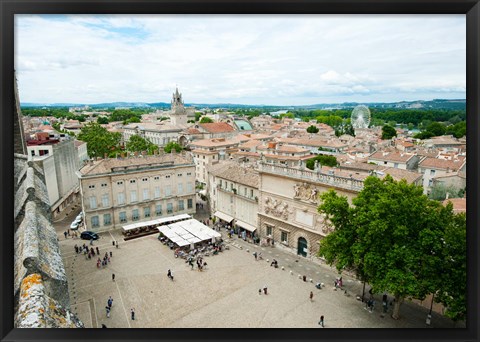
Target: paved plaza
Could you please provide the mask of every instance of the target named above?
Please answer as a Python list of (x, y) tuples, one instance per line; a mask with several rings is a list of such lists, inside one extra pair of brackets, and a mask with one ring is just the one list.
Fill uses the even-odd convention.
[[(345, 296), (344, 291), (333, 291), (333, 283), (338, 274), (330, 267), (275, 248), (255, 246), (236, 238), (229, 241), (230, 249), (217, 255), (204, 258), (208, 265), (205, 271), (192, 270), (184, 259), (174, 257), (173, 251), (159, 241), (156, 234), (124, 242), (119, 230), (100, 234), (101, 238), (92, 245), (99, 248), (101, 257), (112, 250), (111, 262), (104, 268), (96, 268), (96, 258), (87, 261), (84, 255), (75, 253), (74, 246), (89, 242), (80, 239), (64, 238), (62, 228), (69, 220), (56, 223), (62, 254), (67, 272), (72, 309), (88, 327), (100, 327), (103, 323), (109, 328), (151, 328), (174, 327), (191, 328), (210, 327), (255, 328), (259, 327), (286, 328), (317, 328), (320, 315), (325, 315), (325, 328), (342, 328), (355, 327), (376, 328), (399, 327), (424, 328), (428, 310), (407, 301), (401, 307), (401, 317), (398, 321), (391, 318), (391, 307), (385, 316), (381, 316), (381, 295), (376, 298), (376, 307), (372, 314), (364, 309), (366, 305), (355, 299), (356, 295), (362, 293), (362, 283), (343, 274), (343, 284), (349, 296)], [(433, 312), (431, 327), (454, 327), (453, 322)], [(106, 317), (106, 306), (109, 295), (114, 299), (110, 317)], [(255, 261), (252, 251), (262, 252), (265, 260)], [(277, 259), (280, 267), (276, 269), (265, 259)], [(313, 285), (317, 282), (325, 282), (325, 287), (320, 290)], [(174, 282), (167, 277), (167, 269), (173, 270)], [(313, 279), (313, 283), (299, 279), (298, 274)], [(268, 295), (258, 293), (265, 284), (268, 288)], [(112, 240), (120, 241), (118, 250), (112, 246)], [(130, 309), (135, 308), (135, 320), (131, 320)], [(308, 298), (311, 290), (314, 294), (313, 301)], [(112, 272), (116, 277), (112, 282)]]

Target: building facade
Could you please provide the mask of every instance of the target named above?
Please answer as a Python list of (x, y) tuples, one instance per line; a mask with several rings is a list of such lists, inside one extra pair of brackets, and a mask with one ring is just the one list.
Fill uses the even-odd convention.
[(80, 189), (82, 196), (82, 206), (85, 217), (86, 228), (95, 232), (111, 230), (134, 222), (147, 221), (157, 217), (166, 217), (184, 213), (191, 214), (195, 213), (195, 166), (191, 158), (185, 155), (173, 154), (134, 157), (122, 159), (105, 159), (93, 161), (81, 168), (77, 174), (80, 180)]

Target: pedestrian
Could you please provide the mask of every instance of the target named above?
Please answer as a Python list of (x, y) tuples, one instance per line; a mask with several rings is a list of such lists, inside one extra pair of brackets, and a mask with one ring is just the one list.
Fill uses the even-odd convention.
[(108, 327), (104, 324), (102, 324), (102, 328), (106, 328)]
[(95, 249), (94, 251), (93, 246), (90, 250), (92, 256), (95, 256)]
[(65, 239), (67, 239), (67, 232), (65, 230), (64, 233)]
[(112, 277), (112, 281), (115, 281), (115, 275), (113, 272)]
[(107, 304), (109, 308), (111, 308), (113, 304), (113, 300), (111, 296), (110, 295), (108, 301), (107, 299)]
[(106, 310), (106, 315), (108, 319), (110, 316), (110, 311), (111, 311), (110, 307), (106, 306), (105, 308)]
[(113, 247), (115, 245), (115, 241), (113, 239), (112, 244)]
[(93, 239), (90, 239), (90, 245), (93, 245)]
[(167, 277), (171, 279), (173, 282), (173, 277), (172, 273), (170, 269), (168, 269), (167, 273)]
[(78, 254), (78, 246), (75, 244), (74, 248), (76, 253)]
[(320, 320), (318, 324), (322, 326), (323, 329), (324, 325), (324, 317), (322, 314), (320, 317)]
[(388, 309), (388, 297), (386, 293), (385, 292), (382, 299), (383, 311), (385, 313), (386, 313)]
[(131, 308), (131, 319), (134, 320), (135, 320), (135, 309), (133, 308)]
[(101, 254), (99, 253), (99, 249), (97, 245), (96, 250), (97, 255)]
[(67, 235), (70, 236), (70, 229), (67, 229)]
[(264, 285), (263, 290), (264, 290), (264, 294), (267, 295), (267, 285)]
[(117, 250), (119, 248), (118, 241), (116, 241), (115, 243), (116, 245)]
[(113, 254), (112, 251), (109, 252), (111, 258), (112, 256), (113, 258)]
[(255, 258), (256, 261), (257, 259), (257, 252), (254, 252), (253, 254)]
[(313, 301), (313, 293), (311, 290), (310, 294), (309, 299), (310, 297), (310, 301)]
[(258, 291), (259, 295), (261, 295), (262, 291), (260, 288)]

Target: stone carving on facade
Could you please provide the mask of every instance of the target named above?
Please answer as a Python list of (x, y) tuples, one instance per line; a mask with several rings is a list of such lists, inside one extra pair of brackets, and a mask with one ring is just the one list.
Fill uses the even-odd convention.
[(306, 183), (302, 183), (301, 185), (297, 184), (294, 185), (294, 199), (302, 200), (305, 201), (316, 204), (318, 203), (318, 190), (317, 188)]
[(288, 218), (288, 215), (292, 213), (293, 212), (288, 209), (288, 203), (271, 198), (273, 197), (267, 196), (264, 202), (264, 210), (266, 214), (270, 214), (276, 217), (280, 217), (285, 220), (289, 219)]
[(334, 228), (332, 224), (325, 214), (321, 213), (323, 214), (319, 214), (317, 221), (323, 233), (326, 234), (330, 233), (334, 231)]

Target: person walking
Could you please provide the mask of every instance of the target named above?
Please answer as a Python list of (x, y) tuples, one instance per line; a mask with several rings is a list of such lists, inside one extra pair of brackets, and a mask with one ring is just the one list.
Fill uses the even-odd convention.
[(256, 261), (257, 259), (257, 252), (254, 252), (253, 254), (255, 258)]
[(90, 239), (90, 245), (93, 245), (93, 239)]
[(76, 243), (74, 247), (76, 254), (78, 254), (78, 247)]
[(67, 232), (65, 230), (64, 233), (65, 239), (67, 239)]
[(309, 297), (311, 302), (313, 301), (313, 293), (311, 290)]
[(267, 295), (267, 285), (264, 285), (263, 290), (265, 295)]
[(113, 239), (112, 243), (112, 246), (115, 246), (115, 241)]
[(109, 306), (107, 306), (105, 307), (106, 311), (106, 317), (109, 318), (110, 316), (110, 312), (111, 310)]
[(258, 292), (260, 296), (262, 292), (262, 289), (259, 289)]
[(324, 326), (324, 317), (322, 314), (320, 317), (320, 320), (318, 324), (321, 325), (322, 329)]
[(111, 308), (113, 304), (113, 300), (111, 296), (110, 295), (108, 301), (107, 299), (107, 304), (109, 308)]
[(99, 249), (97, 245), (96, 250), (97, 255), (101, 254), (99, 253)]
[(119, 248), (118, 241), (116, 241), (115, 244), (116, 248), (118, 249)]
[(112, 251), (109, 252), (111, 258), (112, 256), (113, 258), (113, 254)]
[(115, 281), (115, 275), (116, 274), (112, 273), (112, 281)]
[(173, 277), (172, 273), (170, 269), (168, 269), (167, 274), (168, 278), (170, 278), (173, 282)]
[(135, 320), (135, 309), (133, 308), (131, 308), (131, 319), (134, 320)]

